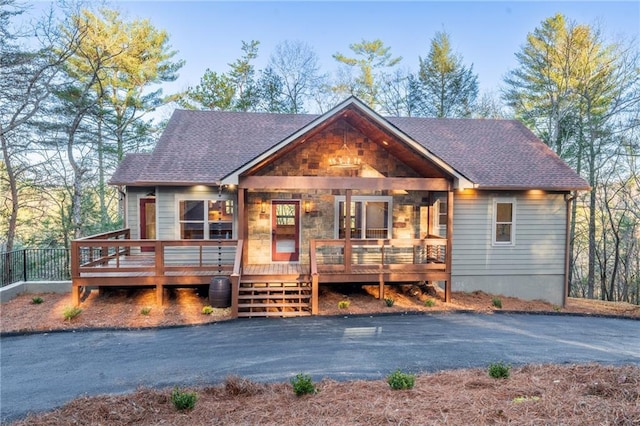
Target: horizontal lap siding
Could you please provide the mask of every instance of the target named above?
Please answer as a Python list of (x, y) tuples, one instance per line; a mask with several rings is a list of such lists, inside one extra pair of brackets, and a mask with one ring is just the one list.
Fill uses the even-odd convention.
[[(564, 274), (565, 216), (565, 204), (562, 194), (531, 194), (527, 193), (495, 194), (476, 193), (472, 194), (456, 193), (454, 207), (454, 222), (453, 257), (452, 274), (459, 275), (550, 275)], [(514, 198), (516, 205), (516, 242), (515, 246), (492, 246), (493, 198)]]
[(214, 191), (207, 187), (197, 186), (193, 187), (162, 187), (158, 188), (157, 206), (158, 238), (163, 240), (180, 239), (179, 230), (178, 212), (177, 199), (183, 199), (218, 200), (218, 192)]

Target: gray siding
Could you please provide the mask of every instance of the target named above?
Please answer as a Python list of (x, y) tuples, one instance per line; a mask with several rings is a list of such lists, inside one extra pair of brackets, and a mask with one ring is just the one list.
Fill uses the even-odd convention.
[(148, 193), (153, 192), (155, 188), (151, 187), (128, 187), (127, 190), (126, 206), (127, 212), (127, 222), (125, 226), (129, 228), (131, 232), (131, 239), (140, 239), (140, 214), (139, 207), (141, 198), (145, 198)]
[[(534, 192), (492, 193), (475, 192), (465, 193), (455, 193), (454, 208), (454, 233), (452, 257), (452, 288), (457, 291), (469, 291), (480, 290), (503, 295), (523, 297), (529, 299), (544, 299), (556, 303), (561, 303), (563, 289), (566, 219), (563, 194), (550, 194)], [(515, 246), (492, 246), (493, 198), (515, 198)]]

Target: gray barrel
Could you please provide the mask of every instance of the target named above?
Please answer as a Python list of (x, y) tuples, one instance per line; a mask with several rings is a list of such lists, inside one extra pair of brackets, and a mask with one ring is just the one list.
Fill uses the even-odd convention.
[(221, 308), (225, 308), (231, 306), (231, 283), (229, 278), (225, 276), (216, 276), (212, 278), (209, 288), (209, 302), (212, 307)]

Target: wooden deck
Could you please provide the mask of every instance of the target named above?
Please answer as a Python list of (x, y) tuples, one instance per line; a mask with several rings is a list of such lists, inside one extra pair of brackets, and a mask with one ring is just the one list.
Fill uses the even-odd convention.
[[(242, 254), (243, 240), (129, 240), (129, 229), (72, 241), (72, 284), (74, 304), (78, 305), (80, 291), (83, 287), (134, 286), (152, 286), (156, 288), (157, 303), (162, 304), (164, 286), (196, 286), (209, 284), (214, 276), (227, 275), (232, 283), (232, 313), (236, 316), (246, 308), (250, 316), (280, 312), (284, 315), (307, 312), (318, 314), (318, 284), (357, 283), (377, 283), (380, 287), (380, 298), (384, 297), (385, 284), (425, 281), (445, 281), (445, 300), (450, 301), (450, 256), (446, 253), (447, 241), (441, 238), (413, 240), (314, 240), (310, 242), (309, 264), (299, 263), (243, 264)], [(153, 252), (144, 250), (153, 247)], [(293, 291), (292, 286), (300, 287)]]

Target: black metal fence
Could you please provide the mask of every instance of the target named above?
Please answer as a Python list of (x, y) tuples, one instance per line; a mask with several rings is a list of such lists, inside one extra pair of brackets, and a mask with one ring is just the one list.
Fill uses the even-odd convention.
[(21, 281), (37, 281), (50, 280), (54, 281), (70, 279), (70, 266), (69, 249), (26, 249), (16, 250), (9, 252), (0, 253), (0, 287)]

